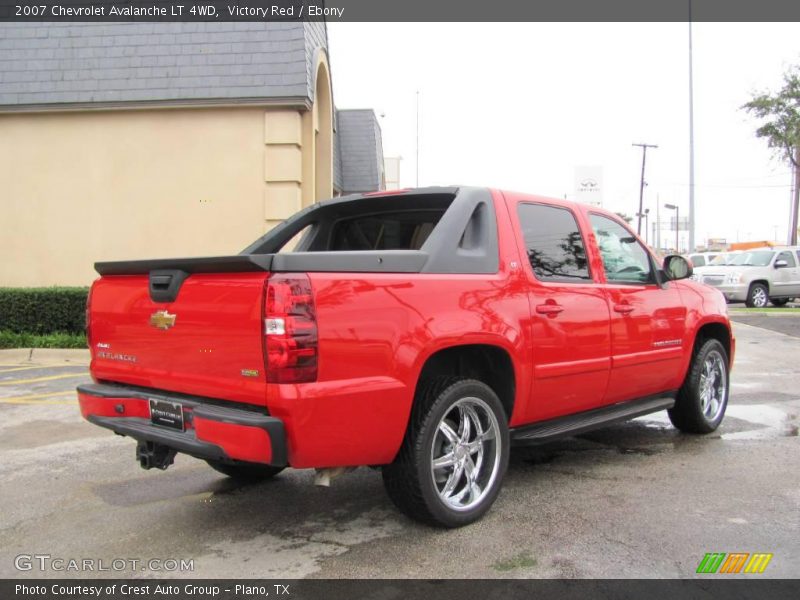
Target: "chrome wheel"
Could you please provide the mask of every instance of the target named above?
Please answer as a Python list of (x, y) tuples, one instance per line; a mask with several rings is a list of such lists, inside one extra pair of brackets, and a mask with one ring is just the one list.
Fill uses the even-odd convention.
[(765, 289), (761, 286), (757, 286), (752, 290), (751, 297), (751, 301), (754, 307), (761, 308), (766, 307), (768, 300), (768, 295)]
[(702, 340), (698, 340), (689, 369), (683, 384), (679, 390), (673, 407), (667, 410), (670, 420), (675, 427), (686, 433), (706, 434), (716, 430), (723, 420), (728, 401), (729, 389), (729, 363), (727, 350), (720, 339), (713, 338)]
[(465, 397), (454, 403), (441, 418), (437, 427), (431, 448), (431, 474), (435, 488), (442, 502), (452, 509), (459, 511), (467, 511), (477, 506), (492, 488), (497, 477), (501, 462), (502, 447), (497, 418), (486, 402), (476, 397)]
[(712, 351), (706, 357), (703, 363), (699, 384), (699, 392), (702, 414), (710, 421), (714, 421), (718, 416), (723, 406), (727, 388), (727, 370), (724, 359), (718, 351)]

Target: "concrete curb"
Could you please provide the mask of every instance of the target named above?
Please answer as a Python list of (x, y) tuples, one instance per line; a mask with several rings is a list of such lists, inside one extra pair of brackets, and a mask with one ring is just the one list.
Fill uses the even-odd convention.
[(88, 366), (90, 359), (90, 354), (88, 349), (60, 349), (34, 348), (26, 349), (21, 348), (17, 349), (4, 349), (0, 350), (0, 363), (8, 364), (11, 363), (31, 363), (42, 364), (65, 363)]

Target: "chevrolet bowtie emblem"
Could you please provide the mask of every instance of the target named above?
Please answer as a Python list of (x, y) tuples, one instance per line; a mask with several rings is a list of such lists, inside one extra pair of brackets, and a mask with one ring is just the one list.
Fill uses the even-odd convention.
[(174, 326), (176, 319), (176, 314), (171, 314), (165, 310), (161, 310), (152, 314), (150, 318), (150, 325), (159, 329), (166, 330)]

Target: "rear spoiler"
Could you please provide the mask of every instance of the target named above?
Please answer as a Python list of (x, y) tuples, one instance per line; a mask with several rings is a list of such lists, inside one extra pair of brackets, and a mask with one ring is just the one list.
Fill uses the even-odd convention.
[(178, 270), (187, 273), (225, 273), (270, 271), (274, 254), (258, 254), (228, 256), (166, 259), (158, 259), (127, 261), (99, 262), (94, 264), (94, 268), (101, 276), (110, 275), (143, 275), (158, 270)]
[(303, 252), (280, 254), (245, 254), (233, 256), (143, 260), (131, 261), (99, 262), (95, 263), (95, 270), (101, 275), (158, 275), (167, 271), (171, 273), (182, 272), (184, 276), (196, 273), (233, 273), (269, 271), (284, 272), (417, 273), (421, 272), (429, 257), (426, 252), (411, 250), (389, 250), (382, 251)]

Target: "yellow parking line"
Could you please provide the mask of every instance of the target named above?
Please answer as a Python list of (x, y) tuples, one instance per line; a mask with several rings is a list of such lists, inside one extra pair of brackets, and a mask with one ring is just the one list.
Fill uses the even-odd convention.
[(6, 386), (40, 382), (67, 378), (82, 377), (86, 377), (86, 372), (81, 372), (79, 373), (65, 374), (41, 377), (29, 379), (21, 379), (6, 381), (0, 381), (0, 386)]
[(21, 404), (25, 403), (32, 404), (70, 403), (73, 401), (66, 401), (62, 400), (49, 402), (44, 400), (60, 396), (76, 395), (76, 391), (72, 390), (71, 391), (55, 392), (12, 397), (4, 398), (0, 398), (0, 403)]
[[(17, 401), (10, 401), (6, 403), (11, 404), (15, 404), (22, 405), (20, 404), (33, 405), (75, 405), (74, 401), (70, 400), (19, 400)], [(4, 403), (4, 401), (0, 399), (0, 404)]]
[(38, 369), (53, 368), (73, 367), (82, 365), (64, 364), (60, 364), (58, 365), (43, 365), (29, 366), (7, 365), (0, 365), (0, 369), (7, 367), (15, 367), (13, 368), (7, 369), (0, 371), (0, 375), (7, 373), (18, 371)]

